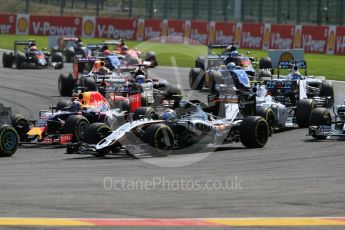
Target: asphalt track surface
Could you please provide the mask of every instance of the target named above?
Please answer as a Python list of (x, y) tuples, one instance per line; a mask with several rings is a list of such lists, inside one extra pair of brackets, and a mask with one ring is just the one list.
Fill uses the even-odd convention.
[[(266, 146), (261, 149), (245, 149), (238, 143), (221, 148), (214, 152), (188, 153), (181, 155), (174, 155), (164, 158), (137, 160), (127, 157), (114, 157), (98, 158), (80, 155), (64, 155), (65, 148), (39, 147), (21, 147), (13, 157), (0, 159), (0, 217), (117, 218), (193, 218), (248, 217), (303, 217), (344, 216), (345, 208), (345, 159), (345, 141), (329, 140), (315, 143), (307, 134), (307, 129), (294, 129), (280, 132), (272, 136)], [(39, 110), (55, 104), (59, 99), (57, 87), (58, 74), (72, 70), (67, 64), (63, 70), (21, 70), (0, 68), (0, 101), (13, 108), (14, 112), (23, 114), (30, 119), (36, 119)], [(188, 92), (188, 69), (160, 67), (151, 71), (150, 75), (165, 78), (171, 82), (180, 84), (185, 93), (195, 98), (206, 100), (206, 92)], [(342, 103), (345, 98), (345, 84), (335, 83), (336, 103)], [(303, 229), (333, 229), (336, 227), (314, 227), (303, 227)], [(301, 227), (273, 227), (271, 229), (301, 229)]]

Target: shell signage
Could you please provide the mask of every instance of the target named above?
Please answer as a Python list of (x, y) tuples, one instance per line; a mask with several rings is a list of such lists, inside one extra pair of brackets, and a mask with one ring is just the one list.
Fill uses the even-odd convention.
[(94, 38), (95, 37), (96, 23), (96, 18), (92, 16), (83, 16), (82, 23), (82, 37), (90, 38)]
[(29, 18), (30, 18), (29, 14), (17, 14), (16, 27), (16, 34), (21, 35), (28, 35), (29, 33), (29, 28), (30, 22)]

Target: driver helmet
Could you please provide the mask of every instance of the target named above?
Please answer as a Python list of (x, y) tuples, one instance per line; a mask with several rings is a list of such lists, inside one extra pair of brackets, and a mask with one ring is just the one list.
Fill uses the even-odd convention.
[(232, 70), (236, 68), (236, 64), (233, 62), (231, 62), (227, 64), (227, 68), (228, 70)]
[(71, 112), (79, 112), (81, 108), (81, 104), (78, 100), (74, 100), (71, 104), (70, 109)]
[(128, 46), (126, 45), (125, 44), (122, 48), (122, 52), (124, 52), (128, 50)]
[(296, 65), (295, 64), (292, 68), (292, 75), (291, 73), (292, 79), (300, 79), (301, 77), (301, 75), (299, 71), (299, 67)]
[(239, 54), (237, 50), (233, 50), (235, 51), (231, 51), (230, 54), (231, 57), (235, 58), (239, 56)]
[(82, 41), (78, 41), (77, 43), (77, 47), (80, 48), (84, 46)]
[(136, 81), (136, 83), (141, 84), (143, 84), (145, 81), (145, 76), (140, 74), (141, 75), (137, 75), (135, 79)]
[(174, 110), (170, 109), (166, 109), (163, 113), (163, 115), (162, 115), (164, 120), (172, 120), (176, 118), (176, 112)]

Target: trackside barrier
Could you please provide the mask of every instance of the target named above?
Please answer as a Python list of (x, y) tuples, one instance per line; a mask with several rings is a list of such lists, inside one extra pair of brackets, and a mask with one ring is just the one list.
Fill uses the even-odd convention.
[(136, 40), (140, 41), (149, 40), (155, 40), (164, 43), (204, 44), (217, 43), (227, 43), (234, 42), (238, 43), (241, 48), (262, 49), (266, 50), (271, 49), (281, 49), (302, 48), (308, 53), (321, 53), (345, 55), (345, 26), (323, 25), (324, 26), (301, 25), (296, 25), (261, 23), (229, 23), (210, 21), (212, 22), (186, 20), (164, 19), (136, 19), (114, 18), (106, 18), (90, 16), (77, 17), (71, 16), (50, 16), (19, 14), (0, 14), (0, 34), (21, 34), (55, 36), (79, 36), (91, 38), (100, 38), (113, 39), (124, 38), (128, 40)]

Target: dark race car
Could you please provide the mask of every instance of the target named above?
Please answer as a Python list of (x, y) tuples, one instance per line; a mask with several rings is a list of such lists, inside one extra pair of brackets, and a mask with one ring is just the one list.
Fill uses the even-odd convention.
[(57, 53), (61, 53), (64, 57), (64, 61), (69, 63), (73, 61), (76, 56), (80, 58), (82, 57), (86, 57), (86, 48), (83, 43), (81, 39), (77, 37), (60, 37), (57, 42), (57, 46), (53, 47), (51, 52), (52, 54)]
[[(3, 54), (3, 68), (12, 68), (13, 64), (17, 69), (32, 68), (50, 68), (59, 69), (63, 68), (63, 57), (60, 52), (56, 52), (51, 54), (46, 50), (37, 50), (36, 44), (34, 40), (27, 41), (14, 41), (14, 51), (9, 53), (5, 52)], [(19, 52), (18, 46), (25, 46), (24, 50)]]
[(309, 135), (318, 140), (324, 140), (328, 138), (332, 138), (335, 137), (344, 140), (345, 138), (345, 101), (344, 104), (334, 106), (333, 111), (334, 115), (332, 116), (329, 110), (324, 108), (315, 108), (312, 112), (309, 121)]
[(108, 103), (100, 93), (96, 92), (85, 92), (79, 94), (77, 98), (73, 98), (72, 101), (64, 101), (66, 100), (59, 101), (57, 105), (52, 107), (48, 110), (43, 110), (39, 112), (39, 120), (29, 121), (22, 117), (17, 119), (13, 124), (20, 136), (22, 144), (53, 144), (62, 145), (75, 141), (80, 141), (84, 134), (85, 129), (90, 123), (101, 122), (111, 125), (113, 121), (113, 114)]

